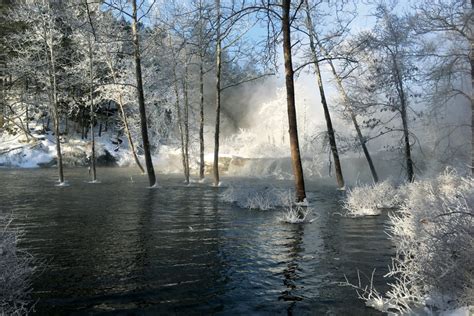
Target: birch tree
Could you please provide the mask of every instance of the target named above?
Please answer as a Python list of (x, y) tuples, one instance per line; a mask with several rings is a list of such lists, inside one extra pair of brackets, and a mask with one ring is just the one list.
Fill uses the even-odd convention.
[(61, 146), (59, 107), (59, 85), (57, 77), (59, 72), (58, 57), (60, 55), (59, 48), (63, 39), (63, 34), (58, 23), (61, 19), (61, 8), (59, 3), (51, 3), (50, 1), (43, 0), (25, 4), (18, 5), (12, 13), (12, 19), (17, 22), (22, 24), (25, 28), (23, 34), (16, 34), (12, 39), (12, 49), (20, 60), (31, 66), (35, 64), (37, 68), (35, 70), (38, 74), (38, 80), (47, 87), (50, 112), (53, 114), (54, 130), (58, 175), (58, 180), (60, 185), (65, 184)]

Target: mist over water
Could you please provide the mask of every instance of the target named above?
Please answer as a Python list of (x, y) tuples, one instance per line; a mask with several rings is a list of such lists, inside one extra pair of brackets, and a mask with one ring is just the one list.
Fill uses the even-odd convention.
[[(282, 76), (271, 76), (224, 91), (222, 98), (220, 150), (220, 157), (235, 157), (229, 168), (223, 170), (224, 174), (239, 176), (257, 176), (290, 179), (292, 174), (289, 152), (288, 124), (285, 85)], [(462, 170), (469, 159), (468, 137), (470, 120), (469, 113), (470, 108), (465, 99), (458, 97), (441, 102), (437, 107), (436, 113), (430, 110), (433, 100), (421, 100), (416, 104), (410, 104), (412, 108), (410, 126), (414, 143), (412, 149), (418, 176), (429, 176), (441, 171), (448, 165), (454, 166)], [(329, 182), (334, 175), (332, 158), (325, 137), (327, 130), (315, 76), (311, 71), (300, 72), (295, 82), (296, 105), (300, 146), (305, 176), (314, 180), (319, 178)], [(349, 184), (372, 181), (366, 161), (361, 151), (353, 124), (343, 113), (343, 106), (333, 84), (332, 74), (323, 67), (323, 78), (333, 125), (336, 132), (340, 156), (344, 175)], [(388, 178), (398, 181), (404, 180), (403, 150), (400, 131), (377, 137), (378, 129), (373, 130), (365, 128), (362, 133), (368, 138), (374, 138), (367, 144), (382, 180)], [(208, 162), (212, 162), (214, 142), (214, 115), (208, 115), (205, 128), (206, 155)], [(205, 112), (214, 114), (213, 100), (215, 96), (207, 92)], [(199, 149), (196, 144), (192, 149), (197, 164)], [(385, 113), (376, 113), (372, 116), (385, 119), (389, 116)], [(395, 120), (392, 126), (399, 129), (401, 122)], [(359, 123), (363, 125), (364, 117), (359, 115)]]

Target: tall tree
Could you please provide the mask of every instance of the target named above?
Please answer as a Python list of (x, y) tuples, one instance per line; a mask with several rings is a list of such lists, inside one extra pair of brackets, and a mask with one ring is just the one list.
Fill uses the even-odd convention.
[(42, 1), (46, 5), (48, 11), (47, 20), (43, 21), (44, 28), (45, 40), (49, 53), (48, 57), (49, 65), (50, 91), (50, 95), (54, 116), (54, 128), (56, 141), (57, 163), (58, 167), (59, 183), (63, 185), (64, 181), (63, 161), (62, 157), (60, 137), (60, 131), (59, 124), (60, 126), (58, 99), (56, 72), (56, 65), (54, 29), (54, 18), (52, 4), (48, 1)]
[(220, 0), (215, 0), (216, 12), (216, 75), (215, 79), (216, 89), (216, 119), (215, 123), (214, 146), (214, 160), (213, 165), (214, 185), (218, 186), (220, 181), (219, 176), (219, 146), (220, 124), (221, 98), (221, 81), (222, 59), (222, 52), (221, 45), (222, 47), (221, 28), (221, 13)]
[[(171, 35), (169, 33), (169, 45), (171, 50), (173, 81), (173, 88), (175, 96), (175, 105), (180, 142), (181, 152), (181, 157), (185, 179), (185, 183), (189, 184), (189, 170), (188, 145), (189, 139), (188, 118), (187, 107), (188, 109), (187, 86), (186, 82), (187, 78), (186, 74), (181, 78), (179, 78), (177, 69), (180, 62), (180, 51), (175, 50)], [(181, 99), (180, 95), (181, 91), (184, 93), (183, 108), (180, 101)], [(180, 81), (182, 84), (182, 89), (180, 92)], [(187, 59), (187, 56), (183, 57)]]
[(92, 182), (97, 182), (96, 167), (96, 158), (95, 145), (94, 122), (95, 113), (94, 108), (94, 79), (93, 60), (92, 35), (88, 35), (88, 47), (89, 53), (88, 51), (89, 59), (89, 87), (90, 109), (90, 122), (91, 144), (91, 166), (90, 164), (91, 172)]
[(306, 16), (306, 24), (307, 28), (312, 61), (315, 71), (316, 78), (325, 117), (330, 148), (333, 156), (337, 183), (340, 189), (344, 187), (344, 180), (336, 140), (335, 134), (328, 106), (325, 92), (320, 67), (318, 54), (316, 48), (316, 42), (319, 42), (315, 32), (311, 16), (308, 0), (304, 0)]
[[(341, 53), (342, 49), (337, 45), (332, 48), (330, 52), (325, 46), (317, 35), (315, 31), (311, 31), (308, 35), (314, 34), (314, 40), (321, 53), (322, 57), (330, 67), (331, 72), (334, 78), (337, 88), (342, 98), (344, 109), (348, 114), (356, 132), (358, 141), (361, 147), (368, 164), (373, 180), (376, 184), (379, 180), (378, 175), (371, 156), (367, 146), (367, 138), (362, 133), (362, 129), (357, 117), (357, 112), (353, 103), (349, 96), (347, 91), (343, 84), (343, 75), (337, 71), (335, 63), (336, 62), (335, 57), (331, 52), (333, 53), (337, 50), (336, 56), (342, 59), (346, 64), (341, 66), (341, 68), (349, 68), (348, 72), (350, 73), (354, 68), (347, 65), (353, 63), (354, 50), (352, 48), (347, 52), (342, 52), (342, 56)], [(343, 34), (346, 27), (344, 24), (341, 31), (335, 33), (339, 33)], [(309, 8), (307, 0), (305, 0), (307, 13)], [(313, 26), (311, 21), (308, 26), (309, 27)]]
[[(411, 120), (408, 111), (415, 111), (410, 106), (410, 95), (414, 95), (417, 68), (413, 63), (412, 57), (413, 53), (412, 30), (407, 21), (409, 17), (400, 17), (390, 12), (389, 8), (380, 4), (376, 9), (377, 23), (373, 30), (362, 34), (359, 39), (360, 46), (364, 46), (364, 56), (360, 61), (366, 65), (369, 85), (359, 87), (369, 92), (368, 99), (359, 102), (381, 107), (381, 111), (388, 112), (388, 123), (392, 122), (398, 117), (401, 122), (401, 127), (393, 127), (385, 125), (386, 130), (379, 135), (394, 132), (402, 132), (402, 143), (407, 179), (411, 183), (414, 179), (414, 164), (412, 156), (412, 143), (413, 139), (409, 124)], [(373, 122), (378, 120), (372, 117)]]
[(373, 161), (367, 146), (367, 139), (363, 136), (360, 125), (357, 118), (356, 114), (353, 108), (352, 102), (349, 97), (346, 90), (343, 85), (342, 79), (338, 72), (337, 72), (333, 62), (329, 55), (325, 55), (328, 60), (328, 64), (330, 65), (331, 71), (336, 80), (337, 87), (342, 97), (347, 110), (352, 121), (357, 134), (358, 139), (370, 169), (372, 177), (376, 184), (379, 180), (378, 175), (375, 168)]
[(137, 89), (139, 109), (140, 114), (141, 130), (145, 160), (148, 177), (150, 186), (154, 186), (156, 183), (156, 179), (151, 154), (150, 144), (148, 136), (147, 120), (145, 104), (144, 93), (142, 78), (140, 46), (138, 26), (137, 7), (136, 0), (132, 0), (132, 30), (134, 50), (135, 70)]
[(100, 37), (97, 44), (97, 50), (96, 54), (107, 67), (110, 78), (110, 83), (101, 88), (108, 88), (101, 92), (106, 95), (109, 100), (113, 100), (118, 106), (120, 116), (128, 142), (131, 156), (142, 174), (146, 174), (138, 156), (134, 140), (131, 133), (129, 119), (125, 110), (126, 104), (126, 95), (131, 94), (124, 91), (124, 87), (130, 87), (132, 86), (122, 82), (121, 78), (126, 77), (129, 68), (123, 57), (124, 44), (129, 42), (121, 40), (128, 37), (126, 29), (108, 12), (103, 12), (101, 15), (100, 23), (97, 23), (95, 34)]
[(189, 60), (188, 52), (185, 45), (184, 50), (184, 73), (182, 83), (183, 87), (184, 101), (183, 121), (184, 127), (184, 141), (185, 163), (185, 180), (188, 185), (190, 181), (190, 175), (189, 152), (189, 110), (190, 106), (189, 97), (189, 81), (190, 83), (189, 73), (188, 58)]
[(199, 155), (199, 178), (202, 182), (205, 176), (205, 166), (204, 153), (205, 149), (204, 136), (204, 126), (205, 122), (204, 109), (204, 76), (205, 72), (204, 69), (205, 59), (207, 47), (209, 42), (206, 40), (204, 8), (203, 0), (198, 0), (197, 8), (198, 12), (198, 38), (197, 42), (199, 59), (199, 113), (200, 117), (199, 126), (199, 142), (200, 146)]
[[(133, 158), (136, 164), (140, 170), (143, 175), (145, 171), (138, 157), (134, 141), (132, 137), (127, 116), (125, 109), (125, 104), (122, 90), (119, 88), (117, 92), (118, 96), (116, 101), (118, 105), (122, 121), (124, 125), (125, 132), (130, 147), (130, 151)], [(112, 78), (112, 85), (120, 86), (117, 76), (117, 72), (114, 66), (114, 58), (115, 58), (109, 48), (105, 48), (105, 60)]]
[[(268, 75), (259, 71), (238, 72), (237, 75), (233, 72), (237, 59), (241, 65), (254, 62), (254, 58), (258, 53), (249, 47), (243, 48), (246, 43), (244, 36), (250, 29), (252, 24), (244, 19), (245, 14), (239, 14), (248, 11), (243, 0), (239, 5), (238, 1), (233, 1), (225, 16), (222, 15), (220, 0), (215, 0), (216, 19), (215, 20), (215, 53), (216, 59), (215, 64), (216, 104), (216, 115), (214, 141), (214, 160), (213, 164), (214, 184), (216, 187), (219, 183), (219, 150), (220, 128), (221, 110), (222, 94), (229, 89), (251, 81), (257, 80)], [(225, 70), (225, 76), (221, 75)]]
[[(426, 78), (430, 84), (434, 84), (436, 94), (442, 94), (444, 98), (464, 97), (470, 103), (471, 117), (471, 150), (470, 173), (474, 175), (474, 26), (474, 0), (439, 0), (433, 1), (423, 0), (415, 3), (414, 25), (417, 34), (434, 34), (440, 36), (435, 38), (436, 43), (428, 42), (430, 47), (427, 51), (420, 53), (434, 61)], [(459, 82), (463, 81), (469, 74), (471, 78), (470, 93)], [(449, 111), (459, 111), (459, 109), (454, 110), (450, 108)]]
[(296, 192), (296, 198), (297, 202), (302, 202), (306, 198), (305, 185), (300, 152), (297, 123), (296, 112), (294, 81), (294, 74), (292, 58), (291, 29), (291, 23), (290, 12), (291, 0), (282, 0), (282, 22), (283, 43), (282, 41), (284, 55), (285, 77), (287, 96), (287, 104), (289, 128), (291, 155), (292, 165), (295, 178)]

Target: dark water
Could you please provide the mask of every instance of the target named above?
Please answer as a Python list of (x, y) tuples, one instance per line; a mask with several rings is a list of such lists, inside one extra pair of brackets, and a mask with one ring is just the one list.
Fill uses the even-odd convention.
[[(2, 212), (13, 212), (17, 218), (16, 225), (23, 227), (26, 233), (21, 245), (46, 263), (42, 273), (35, 276), (34, 293), (37, 314), (51, 315), (68, 314), (111, 314), (134, 315), (177, 314), (218, 314), (247, 315), (251, 314), (376, 315), (376, 311), (365, 307), (352, 289), (334, 284), (344, 280), (344, 274), (355, 283), (357, 268), (368, 275), (377, 267), (375, 284), (383, 290), (383, 278), (393, 250), (383, 230), (386, 216), (357, 219), (344, 218), (339, 215), (341, 194), (333, 188), (309, 182), (308, 189), (311, 203), (319, 217), (314, 223), (302, 225), (280, 223), (281, 211), (251, 211), (220, 202), (218, 196), (219, 189), (203, 185), (183, 186), (180, 177), (160, 176), (161, 189), (146, 189), (146, 179), (127, 169), (98, 169), (102, 184), (87, 184), (87, 172), (82, 169), (65, 170), (71, 186), (55, 188), (56, 170), (4, 170), (0, 172), (0, 203)], [(268, 182), (245, 179), (226, 180), (260, 186)], [(273, 181), (271, 185), (292, 187), (292, 182)]]

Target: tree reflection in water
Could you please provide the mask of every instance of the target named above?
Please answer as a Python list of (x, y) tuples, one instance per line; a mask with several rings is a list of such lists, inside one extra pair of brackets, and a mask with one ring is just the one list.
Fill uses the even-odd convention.
[(300, 279), (299, 272), (299, 262), (301, 258), (301, 253), (303, 249), (302, 245), (304, 233), (304, 224), (288, 224), (292, 226), (288, 231), (291, 235), (287, 244), (289, 261), (283, 272), (284, 277), (283, 284), (287, 287), (277, 299), (291, 302), (287, 309), (288, 315), (292, 315), (297, 301), (303, 301), (303, 296), (297, 294), (298, 290), (303, 287), (297, 285), (297, 281)]

